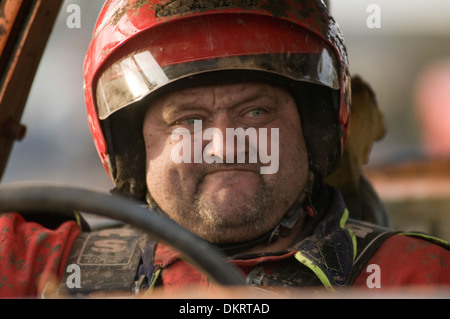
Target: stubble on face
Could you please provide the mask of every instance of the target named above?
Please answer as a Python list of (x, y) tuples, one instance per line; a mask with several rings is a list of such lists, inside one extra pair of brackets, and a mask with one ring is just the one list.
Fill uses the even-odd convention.
[(273, 187), (267, 184), (263, 177), (259, 174), (257, 186), (256, 185), (252, 196), (247, 196), (243, 199), (237, 198), (231, 198), (225, 194), (223, 198), (218, 194), (204, 194), (200, 192), (202, 180), (198, 189), (194, 196), (194, 203), (192, 210), (201, 222), (196, 231), (199, 235), (213, 242), (221, 243), (229, 241), (240, 241), (254, 237), (254, 233), (258, 234), (266, 231), (267, 219), (271, 209), (271, 204), (276, 203)]
[(252, 195), (244, 198), (237, 198), (233, 195), (226, 194), (223, 198), (217, 198), (221, 195), (209, 194), (198, 192), (194, 195), (194, 205), (191, 207), (186, 207), (186, 212), (191, 211), (198, 219), (199, 223), (190, 225), (190, 228), (202, 237), (216, 243), (226, 243), (239, 242), (255, 238), (271, 230), (280, 220), (278, 211), (286, 212), (292, 204), (290, 199), (280, 196), (278, 186), (280, 181), (274, 179), (270, 180), (265, 179), (261, 174), (258, 177), (259, 182), (254, 186)]

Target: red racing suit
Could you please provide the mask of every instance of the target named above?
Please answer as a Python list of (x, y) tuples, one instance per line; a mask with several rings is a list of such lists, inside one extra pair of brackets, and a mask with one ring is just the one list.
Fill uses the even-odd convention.
[(62, 277), (65, 270), (65, 264), (70, 254), (73, 245), (81, 230), (75, 221), (68, 221), (53, 229), (47, 228), (35, 222), (27, 221), (20, 215), (16, 213), (1, 213), (0, 218), (0, 297), (35, 297), (39, 295), (49, 281), (58, 280)]
[[(348, 219), (348, 212), (339, 193), (330, 188), (330, 201), (318, 209), (319, 214), (306, 223), (304, 233), (287, 249), (279, 252), (251, 255), (236, 255), (229, 258), (229, 262), (239, 267), (249, 284), (264, 287), (324, 287), (332, 291), (342, 287), (385, 288), (424, 285), (430, 286), (439, 285), (450, 289), (450, 255), (449, 246), (446, 242), (425, 235), (397, 232), (364, 222)], [(18, 214), (5, 213), (0, 216), (0, 297), (38, 297), (49, 280), (58, 280), (64, 286), (70, 273), (66, 271), (67, 264), (77, 263), (81, 265), (82, 288), (67, 292), (84, 294), (105, 288), (109, 290), (136, 288), (136, 283), (140, 281), (140, 290), (161, 285), (167, 293), (191, 284), (209, 285), (209, 278), (178, 257), (179, 253), (160, 243), (142, 240), (142, 234), (133, 228), (108, 229), (90, 233), (82, 232), (75, 221), (67, 221), (52, 230), (36, 223), (28, 221)], [(116, 249), (119, 253), (115, 255), (106, 248), (119, 239), (123, 241), (122, 249)], [(99, 242), (106, 244), (99, 250)], [(378, 276), (374, 282), (373, 276), (376, 271)]]

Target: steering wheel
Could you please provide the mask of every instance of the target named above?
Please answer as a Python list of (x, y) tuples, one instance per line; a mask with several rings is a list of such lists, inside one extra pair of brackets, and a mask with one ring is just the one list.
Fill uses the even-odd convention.
[(236, 269), (226, 261), (225, 255), (215, 249), (211, 244), (196, 236), (167, 217), (150, 210), (137, 201), (118, 195), (112, 195), (95, 191), (71, 187), (42, 185), (12, 185), (4, 186), (0, 187), (0, 212), (16, 212), (49, 211), (53, 212), (64, 211), (76, 211), (87, 212), (120, 221), (149, 233), (175, 248), (195, 266), (202, 270), (220, 285), (246, 285), (245, 281)]

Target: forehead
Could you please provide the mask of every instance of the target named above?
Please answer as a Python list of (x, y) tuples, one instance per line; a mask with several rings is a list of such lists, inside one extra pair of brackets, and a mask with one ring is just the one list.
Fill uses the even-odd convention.
[(287, 90), (281, 87), (269, 84), (256, 82), (246, 82), (244, 83), (207, 85), (185, 88), (167, 93), (152, 103), (151, 108), (157, 107), (160, 108), (174, 108), (187, 105), (194, 106), (214, 106), (218, 105), (225, 106), (232, 106), (236, 104), (248, 102), (255, 100), (264, 100), (277, 102), (283, 97), (289, 94)]

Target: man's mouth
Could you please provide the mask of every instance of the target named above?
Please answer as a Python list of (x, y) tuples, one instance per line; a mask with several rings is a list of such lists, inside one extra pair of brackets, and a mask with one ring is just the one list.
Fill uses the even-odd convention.
[(210, 175), (220, 173), (258, 173), (253, 170), (249, 169), (235, 168), (223, 168), (225, 169), (220, 169), (212, 171), (206, 174), (206, 175)]
[(224, 164), (213, 167), (206, 167), (204, 173), (203, 171), (197, 185), (197, 191), (201, 190), (202, 191), (213, 192), (223, 188), (234, 187), (239, 184), (245, 183), (246, 180), (253, 179), (252, 175), (259, 180), (261, 176), (259, 172), (259, 165), (255, 164), (243, 164), (223, 165)]
[(256, 164), (222, 164), (218, 165), (210, 165), (205, 168), (205, 173), (204, 171), (203, 177), (217, 172), (251, 172), (259, 174), (260, 170), (260, 165)]

